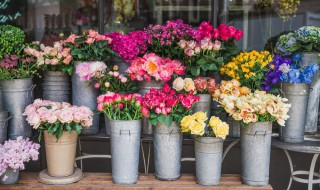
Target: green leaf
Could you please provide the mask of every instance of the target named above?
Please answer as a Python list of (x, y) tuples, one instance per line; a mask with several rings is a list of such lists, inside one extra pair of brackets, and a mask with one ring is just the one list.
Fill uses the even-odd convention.
[(195, 67), (191, 68), (191, 74), (194, 76), (199, 76), (200, 72), (200, 68), (198, 67)]
[(203, 58), (199, 60), (198, 59), (197, 64), (199, 64), (200, 65), (208, 63), (206, 62), (208, 61), (204, 58)]
[(72, 128), (71, 128), (70, 124), (66, 124), (66, 131), (67, 129), (68, 133), (71, 133), (72, 132)]
[(73, 128), (74, 128), (74, 130), (78, 133), (76, 134), (80, 135), (82, 128), (82, 126), (78, 123), (76, 123)]
[(213, 63), (211, 64), (209, 64), (208, 70), (213, 71), (217, 70), (217, 66)]
[(158, 116), (157, 119), (159, 122), (164, 123), (165, 123), (165, 115), (162, 114)]
[(164, 122), (167, 127), (170, 127), (171, 126), (173, 121), (173, 117), (169, 115), (170, 116), (166, 116), (165, 118), (165, 122)]
[(154, 113), (151, 113), (150, 115), (150, 119), (151, 117), (152, 119), (158, 117), (158, 115)]
[(150, 119), (149, 117), (149, 120), (152, 125), (156, 125), (158, 121), (157, 118)]

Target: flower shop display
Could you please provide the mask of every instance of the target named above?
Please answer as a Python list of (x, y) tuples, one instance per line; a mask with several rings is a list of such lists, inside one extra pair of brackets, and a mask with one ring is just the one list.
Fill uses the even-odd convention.
[(130, 64), (129, 63), (138, 57), (142, 57), (146, 52), (147, 48), (147, 46), (146, 42), (148, 38), (147, 34), (143, 31), (137, 30), (139, 31), (133, 31), (126, 35), (125, 34), (121, 34), (117, 32), (106, 34), (104, 35), (111, 38), (113, 42), (110, 46), (112, 50), (118, 53), (118, 56), (113, 57), (113, 59), (114, 65), (118, 65), (119, 67), (119, 71), (120, 73), (124, 73), (126, 71)]
[(253, 90), (261, 90), (263, 86), (262, 86), (265, 79), (265, 74), (268, 70), (268, 64), (272, 61), (272, 57), (269, 51), (264, 51), (258, 52), (254, 50), (250, 52), (244, 52), (235, 57), (233, 57), (231, 61), (223, 65), (220, 70), (221, 74), (226, 76), (231, 79), (236, 79), (240, 81), (241, 85), (246, 86)]
[(0, 110), (0, 144), (3, 144), (8, 138), (8, 122), (11, 117), (10, 115), (9, 117), (9, 112), (4, 110)]
[[(27, 105), (31, 103), (33, 99), (33, 90), (35, 86), (32, 81), (32, 77), (37, 74), (37, 66), (34, 58), (29, 56), (25, 53), (23, 49), (28, 46), (32, 46), (32, 44), (28, 45), (23, 43), (25, 37), (23, 33), (20, 29), (10, 26), (1, 26), (3, 32), (1, 32), (1, 41), (0, 50), (3, 54), (0, 55), (1, 59), (0, 60), (0, 84), (2, 92), (3, 109), (8, 111), (12, 117), (9, 122), (8, 133), (9, 139), (15, 139), (20, 136), (26, 137), (31, 136), (31, 127), (27, 123), (22, 115), (23, 112)], [(16, 35), (15, 37), (12, 35)]]
[(183, 50), (178, 46), (179, 40), (191, 40), (192, 38), (191, 34), (192, 26), (183, 22), (180, 18), (176, 20), (171, 20), (167, 21), (164, 25), (150, 25), (144, 30), (148, 37), (147, 42), (147, 52), (150, 53), (152, 52), (161, 57), (167, 57), (174, 60), (183, 60), (184, 54)]
[(73, 67), (71, 63), (72, 59), (70, 52), (71, 48), (65, 48), (62, 41), (58, 41), (54, 43), (53, 47), (41, 44), (38, 49), (32, 48), (26, 48), (25, 51), (28, 55), (36, 57), (38, 67), (45, 71), (43, 75), (44, 79), (43, 85), (43, 99), (47, 100), (59, 102), (69, 102), (71, 93), (70, 83), (70, 79), (69, 75), (71, 75)]
[(228, 26), (225, 24), (221, 24), (218, 28), (214, 28), (209, 22), (202, 22), (199, 27), (195, 30), (190, 30), (191, 35), (193, 39), (191, 40), (186, 40), (182, 39), (178, 44), (180, 48), (184, 51), (185, 55), (184, 60), (187, 66), (186, 73), (191, 76), (195, 77), (199, 76), (208, 77), (218, 73), (223, 63), (230, 61), (231, 57), (236, 55), (239, 51), (235, 44), (235, 40), (240, 40), (242, 36), (243, 32), (237, 29), (233, 26)]
[(50, 176), (56, 180), (51, 182), (59, 184), (65, 179), (74, 180), (68, 182), (75, 182), (83, 178), (83, 174), (79, 170), (74, 168), (75, 157), (76, 153), (77, 139), (83, 128), (91, 126), (93, 121), (93, 112), (88, 107), (82, 106), (78, 107), (65, 102), (61, 103), (44, 100), (36, 99), (33, 103), (27, 106), (24, 113), (27, 117), (28, 123), (34, 127), (32, 128), (39, 130), (39, 141), (44, 136), (47, 164), (47, 169), (39, 173), (39, 180), (45, 183), (52, 183), (46, 181), (46, 177)]
[(9, 140), (4, 142), (4, 144), (0, 144), (0, 184), (8, 185), (9, 184), (14, 184), (18, 181), (19, 177), (19, 171), (25, 169), (25, 163), (30, 161), (30, 160), (34, 161), (38, 160), (39, 151), (40, 145), (29, 140), (28, 138), (24, 139), (21, 137), (19, 137), (15, 140)]
[[(80, 106), (81, 105), (88, 106), (91, 110), (95, 110), (97, 106), (96, 99), (99, 94), (99, 90), (94, 87), (92, 80), (88, 82), (80, 78), (82, 72), (87, 73), (88, 66), (81, 69), (77, 69), (78, 66), (84, 62), (88, 65), (94, 64), (93, 65), (98, 67), (102, 67), (102, 64), (96, 62), (102, 62), (107, 63), (110, 59), (115, 54), (108, 46), (112, 43), (112, 39), (103, 35), (97, 34), (99, 33), (93, 30), (89, 30), (88, 33), (82, 36), (77, 36), (73, 34), (68, 37), (64, 42), (65, 46), (71, 48), (71, 54), (74, 61), (74, 65), (72, 77), (72, 104)], [(95, 134), (99, 131), (99, 114), (95, 113), (93, 121), (93, 125), (89, 127), (82, 130), (82, 134), (86, 135)]]
[[(98, 104), (97, 110), (104, 113), (106, 118), (106, 127), (111, 127), (110, 128), (111, 148), (112, 179), (115, 184), (133, 184), (137, 182), (138, 178), (139, 159), (140, 151), (141, 120), (142, 116), (141, 110), (142, 104), (142, 98), (140, 94), (123, 94), (123, 95), (116, 93), (110, 92), (106, 94), (101, 95), (97, 98)], [(105, 129), (108, 131), (108, 128)]]
[(288, 112), (291, 105), (287, 103), (288, 99), (266, 93), (265, 91), (260, 91), (256, 91), (236, 98), (234, 95), (229, 95), (223, 99), (230, 99), (225, 104), (221, 104), (224, 109), (236, 120), (240, 120), (242, 126), (240, 130), (241, 146), (242, 179), (245, 184), (255, 186), (264, 186), (269, 184), (270, 146), (271, 148), (272, 121), (277, 121), (278, 125), (284, 126), (286, 121), (289, 117)]
[[(251, 91), (248, 87), (242, 86), (241, 88), (240, 83), (237, 79), (233, 79), (229, 81), (222, 80), (220, 84), (219, 89), (216, 89), (212, 95), (214, 101), (218, 102), (220, 104), (225, 105), (234, 103), (234, 102), (238, 97), (249, 94)], [(233, 117), (229, 115), (226, 120), (229, 125), (229, 136), (232, 137), (240, 137), (240, 128), (241, 122), (234, 119), (233, 118)], [(233, 112), (230, 110), (224, 110), (228, 113)], [(228, 109), (229, 107), (227, 106), (223, 106)]]
[(156, 178), (162, 180), (175, 180), (180, 177), (182, 142), (182, 135), (180, 131), (180, 126), (179, 124), (183, 117), (190, 114), (195, 103), (199, 101), (200, 97), (193, 95), (194, 93), (191, 91), (185, 94), (181, 93), (177, 93), (166, 84), (162, 89), (155, 89), (151, 88), (149, 93), (147, 93), (143, 96), (141, 112), (147, 118), (149, 118), (150, 123), (155, 126), (153, 132), (154, 144), (155, 174)]
[(193, 80), (191, 78), (187, 78), (183, 79), (180, 76), (173, 81), (173, 89), (179, 92), (185, 91), (186, 92), (194, 91), (200, 98), (199, 102), (196, 103), (193, 109), (194, 114), (195, 113), (199, 111), (202, 111), (206, 113), (207, 117), (211, 117), (211, 105), (212, 99), (211, 95), (219, 86), (214, 78), (205, 78), (199, 77)]
[(217, 185), (220, 183), (221, 173), (222, 160), (223, 148), (223, 141), (229, 133), (229, 128), (227, 123), (221, 121), (218, 117), (212, 116), (209, 122), (210, 130), (206, 131), (206, 122), (205, 122), (208, 118), (205, 112), (199, 111), (192, 115), (185, 116), (181, 121), (181, 131), (185, 133), (190, 133), (196, 136), (194, 142), (195, 151), (196, 173), (196, 179), (198, 184), (205, 185)]

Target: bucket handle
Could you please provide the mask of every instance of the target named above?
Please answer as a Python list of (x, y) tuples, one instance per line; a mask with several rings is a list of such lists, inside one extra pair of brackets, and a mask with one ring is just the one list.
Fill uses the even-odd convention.
[(310, 87), (309, 93), (313, 91), (313, 88)]
[(11, 116), (10, 116), (4, 120), (6, 122), (4, 122), (2, 127), (4, 127), (7, 121), (13, 117)]
[(31, 98), (35, 97), (34, 96), (34, 91), (33, 91), (36, 86), (36, 84), (34, 84), (30, 86), (28, 90), (27, 97), (28, 99), (29, 97), (29, 92), (31, 92)]
[[(169, 140), (171, 140), (172, 132), (173, 134), (174, 129), (171, 129), (169, 136)], [(178, 129), (178, 131), (181, 131), (181, 129)]]
[(120, 130), (120, 137), (122, 134), (126, 134), (129, 135), (129, 140), (130, 142), (131, 132), (130, 130)]
[[(257, 135), (263, 135), (265, 138), (266, 135), (271, 133), (272, 132), (264, 131), (256, 131), (254, 134), (254, 142), (255, 140)], [(265, 139), (264, 137), (264, 141), (265, 143)]]

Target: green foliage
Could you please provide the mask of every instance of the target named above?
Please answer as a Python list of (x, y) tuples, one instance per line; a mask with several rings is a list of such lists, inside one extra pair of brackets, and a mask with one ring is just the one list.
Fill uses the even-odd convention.
[(39, 142), (41, 141), (43, 131), (48, 131), (49, 134), (53, 134), (56, 138), (57, 141), (62, 136), (64, 131), (66, 131), (69, 133), (73, 132), (71, 131), (76, 131), (78, 135), (81, 133), (82, 128), (81, 124), (73, 122), (69, 123), (62, 123), (58, 121), (58, 122), (52, 124), (50, 123), (45, 123), (39, 126), (38, 129), (40, 132), (40, 134), (38, 138)]
[(5, 54), (11, 55), (16, 54), (14, 55), (19, 55), (23, 49), (23, 43), (25, 39), (25, 35), (23, 31), (20, 29), (16, 27), (9, 25), (3, 25), (1, 26), (0, 27), (0, 59), (2, 59)]

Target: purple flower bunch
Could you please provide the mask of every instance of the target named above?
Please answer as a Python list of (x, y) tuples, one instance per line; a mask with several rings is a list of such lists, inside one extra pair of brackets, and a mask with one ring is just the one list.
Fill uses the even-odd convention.
[(9, 69), (7, 68), (12, 68), (18, 65), (18, 63), (19, 57), (16, 55), (10, 55), (6, 54), (6, 56), (5, 54), (2, 60), (0, 60), (0, 67), (3, 67)]
[(269, 69), (265, 74), (265, 79), (261, 86), (261, 89), (265, 91), (270, 91), (270, 90), (272, 86), (280, 81), (280, 78), (283, 73), (283, 71), (285, 71), (287, 67), (285, 66), (289, 66), (290, 68), (291, 60), (290, 58), (282, 58), (282, 57), (278, 55), (274, 57), (272, 62), (269, 63), (268, 68)]
[[(35, 161), (38, 160), (39, 151), (40, 145), (31, 141), (27, 138), (28, 139), (24, 139), (21, 137), (19, 137), (15, 140), (10, 140), (6, 141), (3, 145), (0, 145), (0, 175), (4, 175), (2, 174), (7, 170), (5, 169), (11, 168), (14, 170), (21, 170), (25, 169), (25, 165), (24, 164), (25, 162), (29, 162), (31, 160)], [(6, 180), (6, 175), (2, 180)]]
[(117, 52), (122, 59), (127, 62), (129, 62), (135, 59), (139, 56), (141, 56), (146, 53), (147, 48), (147, 44), (146, 44), (148, 37), (146, 33), (143, 31), (139, 30), (137, 31), (133, 31), (126, 35), (121, 34), (117, 32), (114, 32), (109, 34), (105, 34), (105, 36), (110, 37), (112, 40), (112, 44), (110, 44), (111, 48), (116, 52)]

